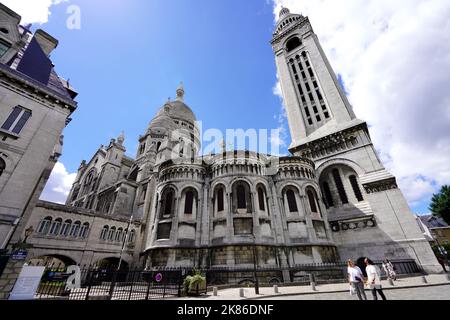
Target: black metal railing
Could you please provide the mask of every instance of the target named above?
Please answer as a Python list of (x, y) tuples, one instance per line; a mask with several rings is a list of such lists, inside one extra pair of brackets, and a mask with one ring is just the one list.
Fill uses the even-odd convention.
[[(187, 276), (199, 273), (206, 277), (206, 286), (198, 287), (197, 294), (205, 294), (210, 286), (245, 287), (253, 287), (256, 282), (254, 269), (250, 267), (246, 268), (230, 267), (196, 268), (153, 268), (149, 270), (142, 270), (138, 269), (130, 270), (101, 269), (86, 266), (80, 268), (80, 286), (72, 289), (68, 282), (69, 277), (74, 275), (68, 273), (64, 265), (53, 265), (47, 267), (36, 294), (36, 299), (96, 300), (140, 300), (163, 299), (170, 297), (179, 297), (185, 295), (183, 283)], [(347, 281), (347, 263), (330, 263), (328, 264), (315, 264), (297, 265), (287, 268), (270, 267), (257, 269), (256, 274), (260, 286), (285, 285), (310, 285), (312, 281), (316, 284), (343, 283)], [(403, 276), (418, 274), (422, 273), (422, 269), (418, 266), (414, 260), (392, 261), (398, 275)], [(381, 262), (375, 262), (381, 267)]]

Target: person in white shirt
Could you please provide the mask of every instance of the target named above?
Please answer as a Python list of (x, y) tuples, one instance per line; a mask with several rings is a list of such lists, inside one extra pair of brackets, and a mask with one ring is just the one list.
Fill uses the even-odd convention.
[(370, 259), (366, 258), (365, 260), (367, 277), (367, 283), (372, 292), (373, 298), (374, 300), (378, 300), (377, 292), (379, 294), (382, 299), (383, 300), (387, 300), (382, 290), (381, 277), (381, 271), (378, 266), (375, 265)]
[(364, 287), (364, 276), (361, 270), (358, 266), (356, 266), (352, 260), (348, 260), (348, 280), (351, 287), (355, 290), (359, 300), (367, 300)]

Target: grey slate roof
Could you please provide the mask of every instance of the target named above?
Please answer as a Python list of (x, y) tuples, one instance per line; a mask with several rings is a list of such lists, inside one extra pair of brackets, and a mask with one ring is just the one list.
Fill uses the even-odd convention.
[(443, 228), (450, 227), (442, 218), (431, 215), (427, 215), (425, 216), (420, 216), (420, 218), (423, 224), (427, 226), (429, 229), (438, 228)]

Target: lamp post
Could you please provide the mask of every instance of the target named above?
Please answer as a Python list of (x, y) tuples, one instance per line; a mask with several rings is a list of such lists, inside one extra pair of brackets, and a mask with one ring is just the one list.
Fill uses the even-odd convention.
[(25, 244), (26, 244), (27, 239), (31, 236), (34, 231), (33, 227), (31, 226), (25, 230), (25, 237), (22, 243)]
[(253, 252), (254, 268), (255, 286), (255, 294), (258, 295), (259, 295), (259, 283), (257, 273), (257, 259), (258, 261), (256, 246), (256, 238), (253, 232), (252, 231), (253, 240), (254, 238), (253, 248)]

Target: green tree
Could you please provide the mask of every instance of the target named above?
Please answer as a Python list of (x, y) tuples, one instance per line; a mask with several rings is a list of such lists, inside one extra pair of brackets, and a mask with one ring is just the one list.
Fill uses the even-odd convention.
[(433, 214), (434, 215), (440, 217), (446, 222), (450, 225), (450, 186), (445, 185), (438, 194), (434, 194), (429, 209)]

